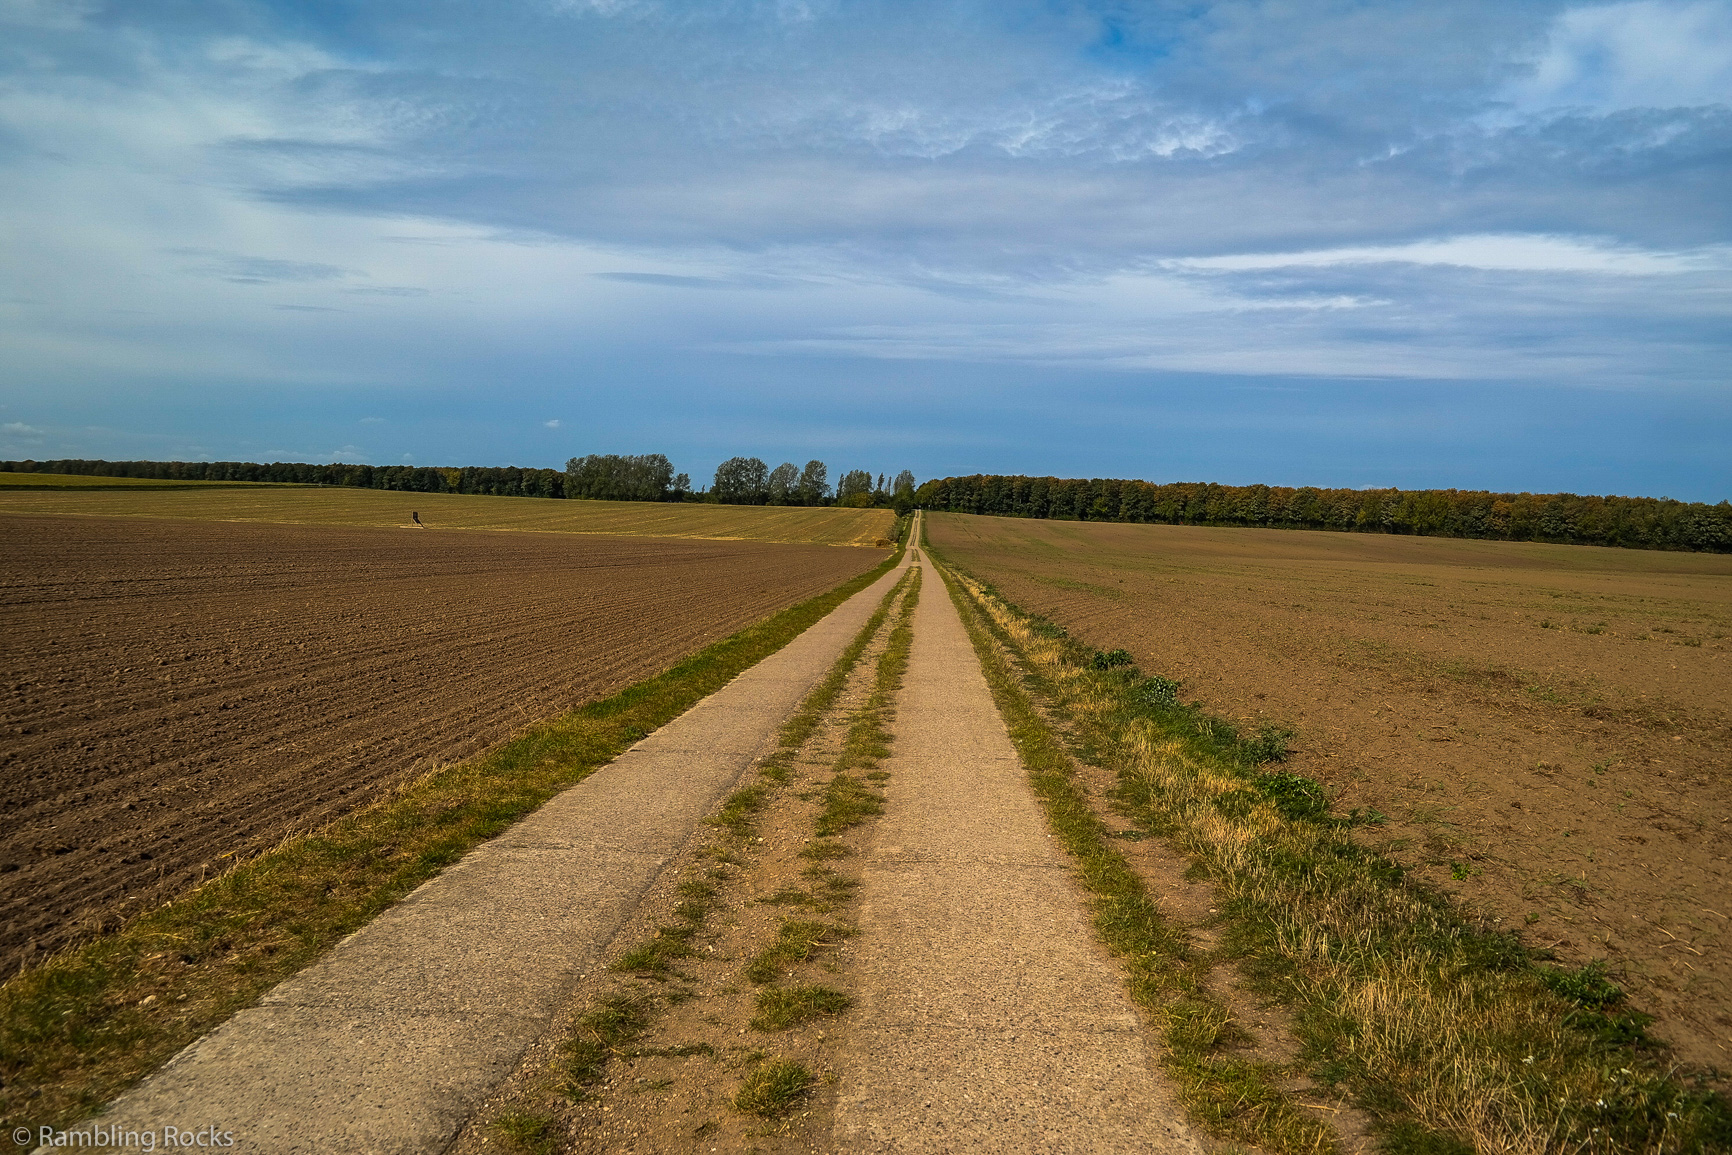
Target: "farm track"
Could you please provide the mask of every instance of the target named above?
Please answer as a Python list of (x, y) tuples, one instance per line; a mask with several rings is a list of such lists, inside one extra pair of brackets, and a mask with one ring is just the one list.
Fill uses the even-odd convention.
[(472, 755), (531, 723), (659, 671), (683, 655), (864, 570), (881, 554), (817, 546), (30, 516), (0, 518), (0, 635), (6, 638), (7, 673), (0, 691), (0, 965), (4, 971), (166, 899), (233, 862), (366, 803), (414, 774)]

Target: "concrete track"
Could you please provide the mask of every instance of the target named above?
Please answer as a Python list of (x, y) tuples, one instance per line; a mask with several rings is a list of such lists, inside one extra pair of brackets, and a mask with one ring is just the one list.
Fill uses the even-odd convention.
[(934, 573), (927, 579), (915, 617), (909, 666), (897, 712), (886, 812), (878, 822), (862, 875), (861, 935), (854, 949), (859, 1011), (848, 1033), (834, 1144), (840, 1152), (1197, 1152), (1159, 1076), (1117, 968), (1096, 944), (1065, 853), (1053, 842), (954, 606)]

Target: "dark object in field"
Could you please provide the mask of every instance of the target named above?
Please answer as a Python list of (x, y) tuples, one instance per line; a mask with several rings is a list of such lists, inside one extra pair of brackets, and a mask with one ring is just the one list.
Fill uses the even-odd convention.
[(425, 527), (420, 521), (417, 511), (412, 511), (411, 516), (413, 522), (416, 526)]

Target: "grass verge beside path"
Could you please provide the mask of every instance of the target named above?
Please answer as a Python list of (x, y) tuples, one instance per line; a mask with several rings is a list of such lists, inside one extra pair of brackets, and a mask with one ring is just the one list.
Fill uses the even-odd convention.
[(110, 1099), (433, 876), (781, 647), (895, 565), (901, 550), (866, 574), (715, 643), (653, 678), (543, 724), (483, 755), (403, 785), (387, 798), (311, 834), (293, 838), (110, 935), (63, 953), (0, 987), (0, 1134), (20, 1125), (63, 1126), (85, 1117)]
[[(1350, 830), (1361, 818), (1334, 816), (1319, 784), (1278, 769), (1283, 743), (1275, 733), (1248, 737), (1178, 699), (1176, 682), (1142, 676), (1120, 651), (1097, 652), (1003, 601), (991, 588), (955, 571), (945, 574), (1052, 827), (1078, 861), (1100, 936), (1120, 955), (1132, 994), (1164, 1036), (1167, 1068), (1197, 1121), (1218, 1136), (1283, 1152), (1329, 1151), (1335, 1138), (1282, 1090), (1282, 1076), (1301, 1073), (1349, 1095), (1373, 1120), (1384, 1150), (1429, 1155), (1482, 1152), (1660, 1153), (1732, 1150), (1732, 1112), (1723, 1098), (1675, 1069), (1598, 967), (1575, 971), (1544, 965), (1545, 958), (1354, 842)], [(1073, 754), (1117, 774), (1114, 808), (1168, 842), (1214, 885), (1225, 939), (1217, 952), (1198, 951), (1183, 925), (1167, 918), (1117, 850), (1073, 771)], [(1290, 1009), (1302, 1051), (1295, 1069), (1261, 1066), (1244, 1056), (1244, 1034), (1206, 985), (1209, 968), (1229, 963), (1262, 995)], [(1043, 719), (1036, 701), (1074, 730), (1067, 743)]]

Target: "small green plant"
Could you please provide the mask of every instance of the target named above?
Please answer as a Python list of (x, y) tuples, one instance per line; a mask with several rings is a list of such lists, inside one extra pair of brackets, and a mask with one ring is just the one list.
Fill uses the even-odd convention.
[(724, 828), (740, 838), (750, 837), (754, 829), (753, 818), (768, 802), (769, 790), (761, 784), (753, 784), (734, 792), (716, 815), (706, 820), (711, 825)]
[(868, 817), (880, 814), (883, 808), (883, 796), (874, 790), (861, 779), (845, 773), (836, 773), (824, 789), (824, 808), (816, 820), (814, 829), (822, 837), (833, 836), (862, 822)]
[(1289, 755), (1291, 741), (1294, 735), (1290, 729), (1266, 724), (1261, 726), (1255, 737), (1241, 740), (1241, 753), (1247, 761), (1253, 764), (1285, 761)]
[(1124, 649), (1115, 649), (1110, 651), (1097, 651), (1093, 654), (1090, 664), (1090, 668), (1097, 671), (1103, 671), (1133, 666), (1135, 661), (1134, 656)]
[(811, 920), (788, 920), (780, 927), (775, 941), (755, 957), (745, 970), (746, 977), (756, 984), (772, 982), (782, 970), (810, 959), (815, 951), (835, 946), (842, 939), (857, 933), (854, 928)]
[(1257, 789), (1284, 817), (1297, 820), (1324, 821), (1328, 815), (1330, 800), (1320, 784), (1307, 777), (1283, 771), (1258, 775), (1254, 780)]
[(747, 1075), (733, 1101), (735, 1107), (744, 1112), (765, 1117), (775, 1117), (786, 1113), (803, 1096), (814, 1081), (813, 1075), (800, 1064), (785, 1059), (760, 1064)]
[(574, 1100), (584, 1097), (586, 1087), (600, 1079), (610, 1058), (623, 1047), (641, 1037), (649, 1028), (649, 1001), (639, 996), (616, 994), (602, 998), (596, 1006), (579, 1020), (577, 1033), (565, 1045), (565, 1070), (568, 1077), (566, 1091)]
[(1177, 705), (1180, 682), (1157, 675), (1146, 678), (1136, 692), (1137, 699), (1148, 705), (1165, 708)]
[(784, 1030), (819, 1017), (839, 1014), (852, 1005), (852, 999), (845, 993), (821, 986), (797, 986), (786, 988), (770, 988), (759, 992), (756, 1003), (758, 1013), (751, 1021), (752, 1030), (767, 1031)]
[(519, 1150), (541, 1155), (554, 1149), (554, 1139), (550, 1132), (552, 1121), (550, 1117), (523, 1111), (514, 1110), (505, 1112), (495, 1119), (493, 1126), (514, 1146)]

